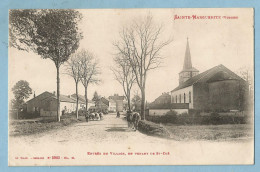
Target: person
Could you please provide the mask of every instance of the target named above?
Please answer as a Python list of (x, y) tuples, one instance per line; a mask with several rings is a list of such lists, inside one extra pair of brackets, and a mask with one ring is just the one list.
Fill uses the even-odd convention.
[(117, 111), (117, 118), (120, 118), (120, 113), (121, 112)]
[(133, 115), (132, 111), (127, 111), (127, 116), (128, 128), (132, 128), (133, 126)]
[(86, 111), (84, 112), (86, 121), (87, 123), (89, 120), (89, 116), (88, 111)]
[(99, 114), (100, 120), (104, 119), (103, 118), (103, 113), (101, 111)]
[(100, 117), (98, 112), (95, 113), (95, 118), (96, 120), (100, 120)]

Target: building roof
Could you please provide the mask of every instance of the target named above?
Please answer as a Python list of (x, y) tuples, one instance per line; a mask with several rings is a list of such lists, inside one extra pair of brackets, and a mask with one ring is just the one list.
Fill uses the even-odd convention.
[[(37, 96), (27, 101), (26, 103), (31, 101), (35, 99), (39, 99), (42, 100), (46, 99), (51, 98), (57, 99), (57, 96), (52, 93), (51, 93), (47, 91), (43, 92), (42, 94), (40, 94)], [(60, 101), (63, 102), (67, 102), (76, 103), (76, 94), (74, 94), (70, 96), (60, 94)], [(81, 104), (85, 103), (85, 99), (84, 96), (80, 95), (79, 96), (79, 103), (83, 103)], [(90, 103), (94, 101), (88, 100), (89, 104)], [(43, 96), (44, 95), (46, 96)]]
[(156, 103), (161, 100), (165, 100), (163, 101), (167, 100), (170, 100), (171, 98), (170, 94), (167, 92), (165, 92), (163, 93), (152, 102), (152, 103)]
[[(43, 99), (47, 97), (49, 97), (53, 95), (53, 94), (47, 91), (44, 92), (35, 97), (31, 99), (26, 102), (27, 103), (33, 100), (38, 99), (42, 100)], [(44, 96), (45, 95), (47, 96)]]
[(109, 96), (108, 100), (109, 99), (112, 99), (116, 101), (117, 100), (124, 100), (125, 98), (125, 96), (119, 96), (118, 94), (114, 94), (114, 96)]
[(181, 72), (179, 73), (186, 72), (199, 72), (197, 69), (192, 66), (191, 55), (190, 51), (188, 38), (187, 37), (187, 42), (185, 54), (183, 68)]
[(184, 62), (183, 66), (183, 70), (189, 69), (192, 68), (191, 56), (190, 51), (188, 38), (187, 37), (187, 42), (185, 54)]
[[(65, 102), (76, 103), (76, 100), (75, 99), (65, 95), (60, 94), (60, 102)], [(45, 98), (47, 99), (48, 98), (52, 98), (57, 99), (57, 96), (56, 95), (52, 95), (52, 96)]]
[(109, 99), (109, 102), (112, 103), (116, 103), (116, 101), (112, 99)]
[[(225, 79), (233, 79), (244, 80), (236, 74), (224, 66), (225, 65), (220, 64), (220, 65), (214, 67), (208, 70), (193, 77), (189, 79), (183, 83), (181, 84), (173, 90), (171, 92), (176, 91), (183, 88), (188, 87), (196, 83), (201, 82), (212, 82), (221, 80)], [(221, 75), (223, 76), (219, 77), (221, 71), (222, 74)], [(215, 75), (218, 74), (219, 72), (219, 75)], [(214, 78), (213, 76), (214, 74)]]
[(109, 106), (109, 100), (105, 99), (107, 98), (101, 97), (99, 101), (100, 102), (108, 106)]
[[(85, 103), (85, 96), (78, 94), (79, 100), (83, 103)], [(71, 97), (72, 98), (76, 100), (76, 94), (72, 94)], [(88, 99), (88, 103), (95, 103), (93, 101)]]

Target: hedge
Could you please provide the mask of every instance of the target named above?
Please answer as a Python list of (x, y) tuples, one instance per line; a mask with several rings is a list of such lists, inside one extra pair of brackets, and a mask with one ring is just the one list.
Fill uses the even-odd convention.
[(249, 119), (245, 116), (231, 116), (223, 115), (223, 116), (216, 113), (210, 113), (212, 114), (208, 116), (192, 115), (187, 114), (189, 113), (180, 114), (182, 115), (177, 115), (173, 112), (175, 111), (170, 111), (170, 113), (166, 113), (166, 115), (162, 116), (146, 116), (146, 120), (151, 121), (157, 123), (169, 123), (181, 125), (187, 125), (185, 124), (192, 125), (212, 125), (231, 124), (243, 124), (248, 123)]
[(149, 135), (151, 135), (161, 137), (169, 137), (170, 135), (170, 134), (167, 129), (160, 125), (152, 122), (151, 121), (147, 121), (141, 120), (138, 125), (138, 130)]

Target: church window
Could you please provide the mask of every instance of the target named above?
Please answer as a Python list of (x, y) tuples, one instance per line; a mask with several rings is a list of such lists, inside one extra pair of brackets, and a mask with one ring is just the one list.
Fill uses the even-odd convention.
[(181, 103), (181, 93), (179, 96), (179, 103)]
[(176, 103), (178, 103), (177, 96), (176, 94)]
[(191, 92), (189, 92), (189, 103), (191, 103)]
[(186, 103), (186, 96), (184, 92), (184, 103)]

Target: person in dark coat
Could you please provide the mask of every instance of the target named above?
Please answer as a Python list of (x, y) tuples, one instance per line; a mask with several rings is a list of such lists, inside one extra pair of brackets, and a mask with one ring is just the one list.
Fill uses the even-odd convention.
[(117, 111), (117, 118), (120, 118), (120, 113), (121, 112)]
[(86, 121), (87, 123), (89, 120), (89, 115), (88, 111), (85, 111), (84, 113)]
[(132, 111), (127, 111), (127, 116), (128, 128), (132, 128), (133, 126), (133, 115)]

